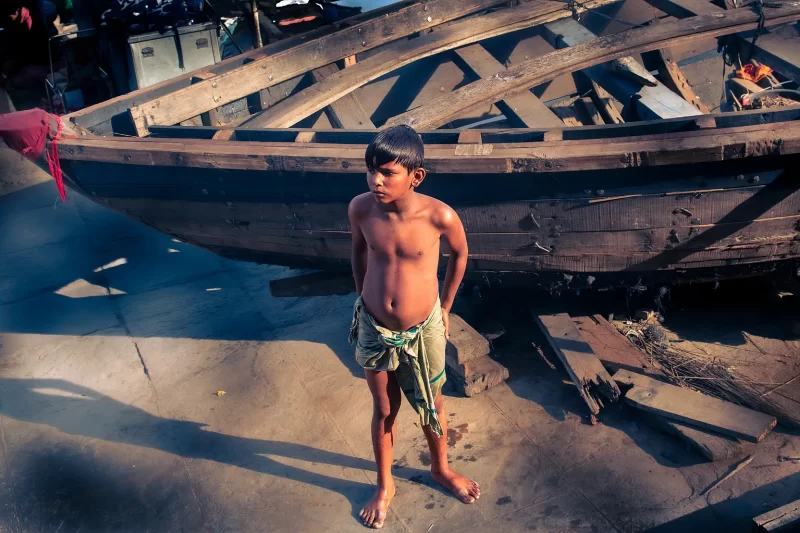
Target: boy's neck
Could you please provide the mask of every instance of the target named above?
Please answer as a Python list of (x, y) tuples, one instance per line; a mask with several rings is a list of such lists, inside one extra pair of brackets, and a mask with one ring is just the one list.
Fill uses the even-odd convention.
[(417, 199), (415, 190), (412, 188), (405, 194), (393, 202), (386, 204), (379, 204), (379, 207), (386, 212), (392, 212), (400, 214), (403, 214), (413, 210), (415, 204)]

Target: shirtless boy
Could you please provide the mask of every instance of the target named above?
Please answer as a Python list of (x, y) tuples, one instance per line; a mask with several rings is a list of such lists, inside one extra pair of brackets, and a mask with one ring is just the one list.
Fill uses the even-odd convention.
[[(356, 358), (365, 371), (367, 383), (374, 399), (371, 430), (378, 475), (376, 492), (359, 514), (365, 526), (383, 528), (389, 504), (395, 493), (391, 470), (396, 418), (401, 402), (401, 391), (420, 416), (422, 427), (430, 449), (432, 477), (464, 503), (473, 503), (481, 496), (478, 484), (450, 469), (447, 456), (446, 419), (441, 389), (445, 381), (445, 349), (449, 331), (449, 312), (466, 267), (467, 243), (462, 223), (452, 208), (440, 201), (415, 192), (426, 176), (423, 166), (424, 148), (420, 136), (409, 126), (396, 126), (379, 132), (366, 151), (367, 181), (370, 191), (351, 200), (348, 211), (352, 233), (352, 268), (358, 295), (350, 337), (356, 348)], [(440, 301), (437, 275), (440, 239), (443, 235), (451, 251)]]

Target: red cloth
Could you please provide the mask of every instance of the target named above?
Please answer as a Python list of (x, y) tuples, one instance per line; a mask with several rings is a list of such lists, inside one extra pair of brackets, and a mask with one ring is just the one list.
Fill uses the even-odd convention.
[[(50, 137), (51, 143), (46, 155), (50, 172), (56, 182), (62, 201), (66, 201), (66, 194), (63, 182), (63, 174), (61, 170), (56, 144), (61, 138), (63, 126), (61, 119), (40, 109), (29, 110), (0, 115), (0, 136), (7, 145), (30, 160), (37, 160), (43, 152), (46, 140)], [(51, 119), (59, 125), (56, 134), (51, 135)]]

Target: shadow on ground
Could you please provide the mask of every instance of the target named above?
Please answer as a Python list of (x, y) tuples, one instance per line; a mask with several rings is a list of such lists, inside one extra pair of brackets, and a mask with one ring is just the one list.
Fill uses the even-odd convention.
[[(308, 471), (281, 461), (294, 460), (371, 471), (375, 468), (372, 461), (296, 443), (257, 439), (224, 434), (204, 429), (204, 424), (158, 417), (136, 407), (124, 404), (91, 389), (58, 379), (0, 379), (0, 384), (5, 400), (0, 406), (0, 414), (21, 421), (49, 426), (66, 434), (126, 444), (157, 450), (189, 459), (203, 459), (324, 488), (341, 494), (352, 503), (354, 515), (374, 489), (372, 485)], [(31, 466), (20, 475), (26, 482), (35, 484), (35, 493), (44, 498), (57, 499), (56, 488), (48, 486), (47, 478), (99, 476), (94, 467), (81, 473), (75, 464), (62, 464), (55, 470), (51, 469), (61, 460), (39, 449), (33, 458), (27, 458)], [(72, 493), (68, 501), (74, 509), (63, 510), (58, 516), (103, 516), (97, 509), (122, 504), (125, 499), (118, 501), (114, 492), (97, 495), (95, 490), (86, 489), (92, 479), (84, 480), (64, 489), (64, 481), (59, 482), (61, 489)], [(394, 473), (397, 478), (409, 480), (428, 477), (428, 472), (407, 466)]]

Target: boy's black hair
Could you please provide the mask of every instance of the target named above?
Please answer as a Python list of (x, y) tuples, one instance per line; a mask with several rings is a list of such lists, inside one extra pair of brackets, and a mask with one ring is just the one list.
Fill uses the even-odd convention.
[(410, 172), (423, 167), (424, 161), (424, 146), (420, 136), (412, 127), (405, 125), (398, 125), (380, 131), (367, 148), (365, 155), (366, 166), (369, 170), (373, 170), (387, 163), (394, 162), (404, 167)]

